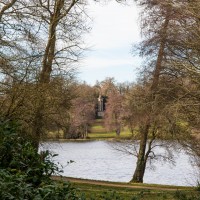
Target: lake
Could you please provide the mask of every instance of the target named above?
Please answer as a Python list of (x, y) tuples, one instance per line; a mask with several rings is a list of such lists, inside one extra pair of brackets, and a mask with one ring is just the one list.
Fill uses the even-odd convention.
[[(55, 158), (55, 162), (59, 162), (63, 167), (64, 171), (62, 175), (65, 176), (79, 178), (120, 182), (128, 182), (131, 180), (136, 164), (136, 159), (133, 155), (129, 155), (122, 152), (118, 151), (112, 147), (113, 142), (103, 141), (93, 141), (89, 142), (62, 142), (64, 143), (53, 142), (43, 143), (40, 149), (44, 150), (48, 149), (57, 154), (60, 154)], [(154, 168), (153, 170), (149, 163), (148, 163), (144, 178), (144, 183), (166, 184), (172, 185), (187, 186), (191, 186), (196, 184), (197, 170), (193, 165), (187, 154), (182, 150), (179, 152), (174, 150), (176, 165), (164, 162), (158, 161), (154, 161)], [(75, 161), (69, 164), (68, 163), (70, 160)], [(163, 151), (161, 150), (155, 150), (158, 151)]]

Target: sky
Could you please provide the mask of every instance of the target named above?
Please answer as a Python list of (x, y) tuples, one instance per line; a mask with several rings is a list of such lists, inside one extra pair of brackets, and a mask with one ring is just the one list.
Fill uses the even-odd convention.
[(89, 34), (85, 35), (85, 43), (91, 48), (85, 54), (84, 58), (80, 64), (79, 73), (79, 78), (84, 81), (91, 85), (95, 85), (96, 80), (101, 81), (108, 77), (114, 77), (117, 82), (124, 82), (128, 81), (131, 82), (135, 81), (136, 77), (136, 69), (141, 65), (141, 59), (132, 55), (131, 50), (132, 45), (140, 41), (140, 33), (139, 24), (138, 20), (139, 16), (138, 10), (134, 4), (129, 6), (120, 4), (115, 1), (111, 1), (103, 4), (92, 1), (90, 1), (90, 5), (88, 7), (88, 14), (92, 20), (91, 25), (92, 29)]

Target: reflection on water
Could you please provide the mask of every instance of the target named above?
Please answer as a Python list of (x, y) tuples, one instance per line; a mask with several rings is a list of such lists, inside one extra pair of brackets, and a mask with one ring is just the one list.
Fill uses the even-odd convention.
[[(134, 171), (136, 163), (136, 158), (131, 155), (125, 154), (119, 151), (114, 150), (108, 142), (104, 141), (94, 141), (90, 142), (74, 142), (58, 143), (54, 142), (44, 143), (40, 149), (49, 149), (55, 153), (60, 155), (54, 160), (60, 163), (64, 168), (63, 176), (89, 179), (122, 182), (126, 182), (130, 181)], [(155, 168), (153, 171), (148, 165), (144, 178), (144, 182), (147, 183), (163, 184), (178, 185), (195, 185), (195, 169), (190, 161), (188, 156), (182, 151), (180, 153), (176, 152), (174, 154), (175, 156), (176, 166), (158, 161), (154, 163)], [(71, 160), (75, 161), (69, 164), (67, 163)]]

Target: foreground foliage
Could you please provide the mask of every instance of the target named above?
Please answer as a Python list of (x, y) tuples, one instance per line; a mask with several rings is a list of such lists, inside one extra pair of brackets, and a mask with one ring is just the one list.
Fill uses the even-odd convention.
[(56, 182), (50, 179), (51, 175), (60, 172), (58, 166), (52, 162), (52, 157), (56, 156), (47, 151), (39, 154), (33, 146), (32, 142), (27, 138), (19, 133), (18, 127), (15, 122), (5, 121), (1, 121), (0, 126), (0, 200), (8, 200), (15, 199), (19, 200), (30, 199), (38, 200), (42, 199), (55, 200), (65, 200), (63, 199), (71, 200), (82, 199), (77, 196), (76, 191), (68, 182)]
[(27, 182), (27, 180), (28, 176), (26, 174), (16, 173), (12, 173), (7, 170), (0, 170), (0, 198), (3, 200), (7, 200), (16, 199), (21, 200), (28, 199), (41, 200), (39, 199), (59, 200), (70, 199), (72, 200), (79, 199), (76, 194), (76, 190), (68, 183), (61, 182), (59, 183), (54, 182), (49, 179), (47, 182), (47, 180), (42, 182), (38, 187), (35, 187), (31, 182)]

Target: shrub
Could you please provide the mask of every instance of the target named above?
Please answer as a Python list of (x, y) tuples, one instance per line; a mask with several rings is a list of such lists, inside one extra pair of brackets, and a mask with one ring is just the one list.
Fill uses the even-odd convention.
[(0, 200), (13, 200), (11, 199), (19, 200), (29, 199), (38, 200), (42, 200), (46, 199), (51, 200), (82, 200), (77, 195), (75, 190), (69, 183), (63, 182), (56, 182), (51, 179), (51, 175), (60, 172), (58, 166), (52, 162), (52, 158), (57, 155), (53, 155), (48, 151), (42, 152), (40, 155), (36, 149), (35, 149), (31, 140), (27, 137), (23, 137), (23, 135), (19, 133), (19, 127), (16, 122), (8, 121), (0, 121)]

